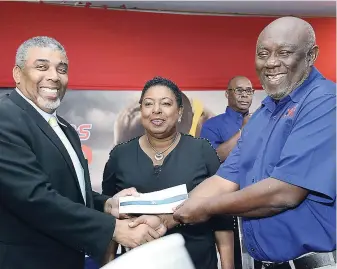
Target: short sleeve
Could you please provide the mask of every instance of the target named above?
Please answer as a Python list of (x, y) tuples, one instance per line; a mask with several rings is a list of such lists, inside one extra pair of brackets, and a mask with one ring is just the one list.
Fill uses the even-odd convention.
[(210, 142), (214, 149), (217, 149), (219, 145), (223, 142), (221, 138), (214, 128), (210, 128), (212, 127), (206, 122), (202, 127), (200, 134), (200, 137), (207, 139)]
[(116, 180), (117, 152), (117, 146), (109, 153), (109, 158), (105, 166), (103, 174), (102, 187), (102, 194), (112, 196), (116, 194)]
[(207, 169), (209, 177), (214, 175), (218, 169), (220, 165), (220, 160), (216, 152), (216, 151), (209, 142), (205, 139), (204, 139), (202, 147), (203, 155)]
[(221, 165), (216, 173), (216, 175), (233, 182), (239, 185), (240, 184), (238, 176), (239, 171), (239, 167), (241, 152), (242, 137), (243, 137), (245, 132), (244, 130), (246, 129), (243, 129), (242, 134), (238, 141), (236, 145), (231, 152), (224, 162)]
[(275, 178), (294, 185), (302, 187), (311, 191), (308, 198), (319, 202), (330, 202), (335, 200), (336, 194), (336, 96), (333, 94), (324, 94), (313, 100), (308, 101), (298, 113), (294, 123), (293, 128), (282, 150), (280, 159), (270, 176)]

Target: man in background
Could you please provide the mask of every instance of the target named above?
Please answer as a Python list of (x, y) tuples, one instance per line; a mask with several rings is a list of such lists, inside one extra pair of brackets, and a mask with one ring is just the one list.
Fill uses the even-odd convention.
[[(234, 76), (229, 82), (225, 95), (228, 100), (228, 105), (225, 113), (218, 115), (207, 120), (202, 126), (200, 136), (209, 140), (209, 141), (216, 150), (221, 162), (224, 161), (235, 146), (241, 134), (242, 129), (248, 121), (250, 116), (249, 111), (250, 105), (251, 107), (254, 91), (251, 82), (247, 77), (241, 76)], [(233, 235), (234, 245), (234, 259), (237, 267), (241, 266), (241, 256), (240, 239), (238, 221), (236, 217), (233, 217), (234, 225)]]
[(236, 144), (241, 134), (242, 129), (248, 121), (250, 116), (249, 111), (250, 105), (251, 107), (254, 92), (252, 85), (249, 79), (243, 76), (236, 76), (229, 81), (227, 90), (226, 90), (225, 94), (228, 101), (228, 105), (225, 113), (216, 116), (206, 121), (202, 127), (200, 137), (208, 139), (217, 152), (222, 163), (225, 160)]

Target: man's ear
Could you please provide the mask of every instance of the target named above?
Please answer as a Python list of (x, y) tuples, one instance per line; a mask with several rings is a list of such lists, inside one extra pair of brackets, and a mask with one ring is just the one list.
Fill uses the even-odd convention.
[(13, 78), (16, 83), (16, 84), (20, 84), (22, 71), (21, 70), (19, 66), (18, 68), (17, 64), (15, 67), (14, 65), (13, 72)]
[(228, 90), (226, 90), (225, 93), (226, 98), (228, 99)]
[(315, 62), (318, 57), (319, 51), (319, 47), (316, 45), (312, 47), (308, 53), (307, 60), (308, 58), (309, 66), (313, 66)]

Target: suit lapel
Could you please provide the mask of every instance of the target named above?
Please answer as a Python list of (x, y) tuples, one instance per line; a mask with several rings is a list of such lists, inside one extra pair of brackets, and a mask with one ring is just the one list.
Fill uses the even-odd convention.
[(90, 178), (88, 167), (88, 163), (83, 154), (82, 148), (78, 146), (78, 134), (75, 138), (73, 131), (72, 133), (71, 125), (62, 118), (58, 116), (58, 119), (62, 124), (59, 125), (67, 137), (72, 146), (76, 153), (79, 159), (81, 164), (84, 171), (85, 188), (86, 192), (86, 203), (88, 207), (93, 207), (92, 194), (92, 192)]
[[(46, 121), (36, 110), (34, 107), (33, 107), (16, 92), (16, 90), (13, 90), (9, 97), (13, 102), (19, 106), (28, 113), (30, 117), (32, 117), (37, 125), (42, 131), (56, 147), (62, 155), (66, 162), (76, 183), (79, 192), (81, 192), (79, 184), (77, 177), (76, 172), (71, 159), (64, 145), (50, 125)], [(70, 141), (79, 157), (80, 161), (81, 159), (75, 146), (73, 141)], [(81, 163), (84, 168), (82, 161), (81, 162)]]
[(72, 146), (76, 153), (83, 168), (85, 167), (85, 160), (82, 151), (81, 147), (78, 146), (78, 137), (75, 137), (70, 128), (72, 128), (71, 125), (62, 118), (58, 116), (57, 117), (58, 121), (62, 123), (59, 125), (67, 137)]

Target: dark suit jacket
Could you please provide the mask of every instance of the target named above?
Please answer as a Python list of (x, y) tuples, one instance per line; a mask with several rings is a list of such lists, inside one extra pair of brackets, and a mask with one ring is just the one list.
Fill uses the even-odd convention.
[(85, 252), (100, 262), (113, 235), (116, 220), (110, 215), (102, 213), (93, 208), (102, 210), (107, 197), (93, 192), (91, 188), (87, 163), (83, 155), (79, 138), (76, 131), (64, 119), (57, 117), (66, 127), (60, 125), (77, 153), (85, 173), (86, 193), (87, 200), (85, 207), (76, 175), (71, 159), (59, 138), (43, 117), (25, 100), (15, 90), (10, 94), (0, 99), (0, 269), (83, 269)]

